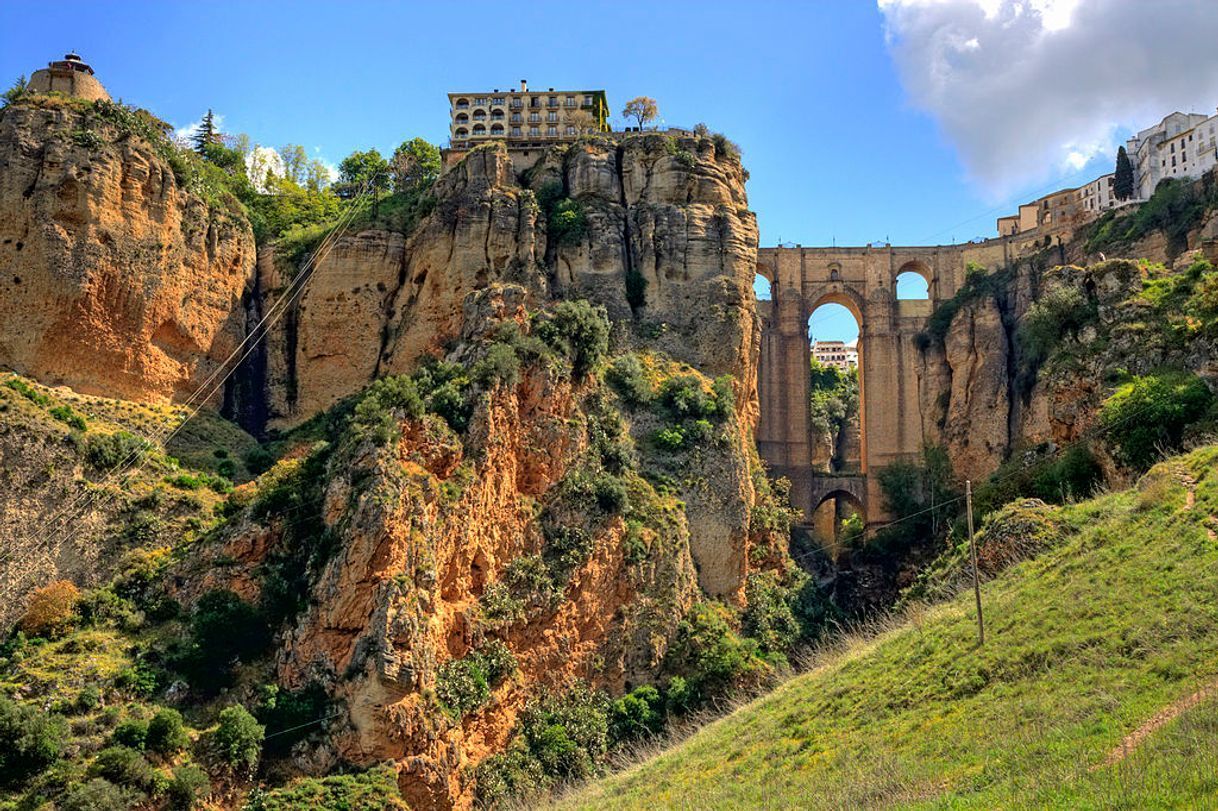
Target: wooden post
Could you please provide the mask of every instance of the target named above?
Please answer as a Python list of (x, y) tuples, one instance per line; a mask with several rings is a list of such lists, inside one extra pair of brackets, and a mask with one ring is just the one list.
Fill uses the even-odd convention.
[(980, 593), (977, 555), (974, 534), (974, 529), (971, 486), (971, 480), (966, 480), (966, 505), (967, 525), (973, 574), (973, 581), (977, 611), (977, 617), (979, 641), (979, 646), (984, 644), (984, 628), (981, 597)]

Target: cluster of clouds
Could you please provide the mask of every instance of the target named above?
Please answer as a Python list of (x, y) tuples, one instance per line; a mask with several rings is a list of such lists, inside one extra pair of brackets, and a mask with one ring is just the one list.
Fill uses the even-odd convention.
[(877, 0), (884, 18), (886, 41), (911, 104), (931, 115), (957, 150), (966, 172), (987, 196), (997, 200), (1037, 184), (1075, 174), (1092, 159), (1112, 157), (1124, 133), (1148, 127), (1173, 110), (1213, 112), (1218, 102), (1218, 5), (1214, 0)]

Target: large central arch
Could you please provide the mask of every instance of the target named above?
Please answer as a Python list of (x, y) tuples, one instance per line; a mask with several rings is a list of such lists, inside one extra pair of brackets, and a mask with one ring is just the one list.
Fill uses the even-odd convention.
[[(761, 410), (757, 433), (759, 452), (773, 473), (791, 479), (793, 504), (810, 520), (825, 493), (844, 490), (824, 472), (815, 470), (808, 401), (810, 349), (806, 331), (808, 318), (816, 308), (831, 302), (847, 307), (859, 323), (859, 369), (861, 446), (860, 473), (847, 489), (858, 498), (869, 525), (881, 524), (887, 517), (874, 472), (890, 464), (919, 457), (923, 446), (916, 339), (937, 303), (954, 295), (964, 282), (967, 246), (898, 248), (884, 247), (842, 248), (776, 248), (759, 250), (758, 274), (770, 281), (771, 300), (757, 302), (762, 329), (758, 385)], [(897, 299), (897, 277), (912, 271), (926, 279), (927, 298)], [(975, 256), (968, 256), (998, 266), (1006, 257)]]

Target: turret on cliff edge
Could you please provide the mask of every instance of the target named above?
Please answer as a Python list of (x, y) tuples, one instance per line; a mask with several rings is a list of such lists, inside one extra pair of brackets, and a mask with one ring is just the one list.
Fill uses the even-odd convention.
[(26, 88), (27, 92), (57, 92), (91, 101), (100, 100), (110, 100), (110, 96), (98, 79), (94, 75), (94, 71), (78, 54), (70, 52), (61, 60), (49, 62), (48, 67), (34, 72)]

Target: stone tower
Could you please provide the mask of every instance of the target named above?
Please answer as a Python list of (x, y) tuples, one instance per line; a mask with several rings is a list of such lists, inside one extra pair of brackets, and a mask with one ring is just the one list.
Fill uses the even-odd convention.
[(97, 78), (93, 75), (94, 71), (88, 64), (84, 63), (78, 54), (68, 52), (62, 60), (50, 62), (47, 68), (35, 71), (27, 85), (28, 92), (57, 92), (91, 101), (101, 99), (110, 101), (110, 96)]

